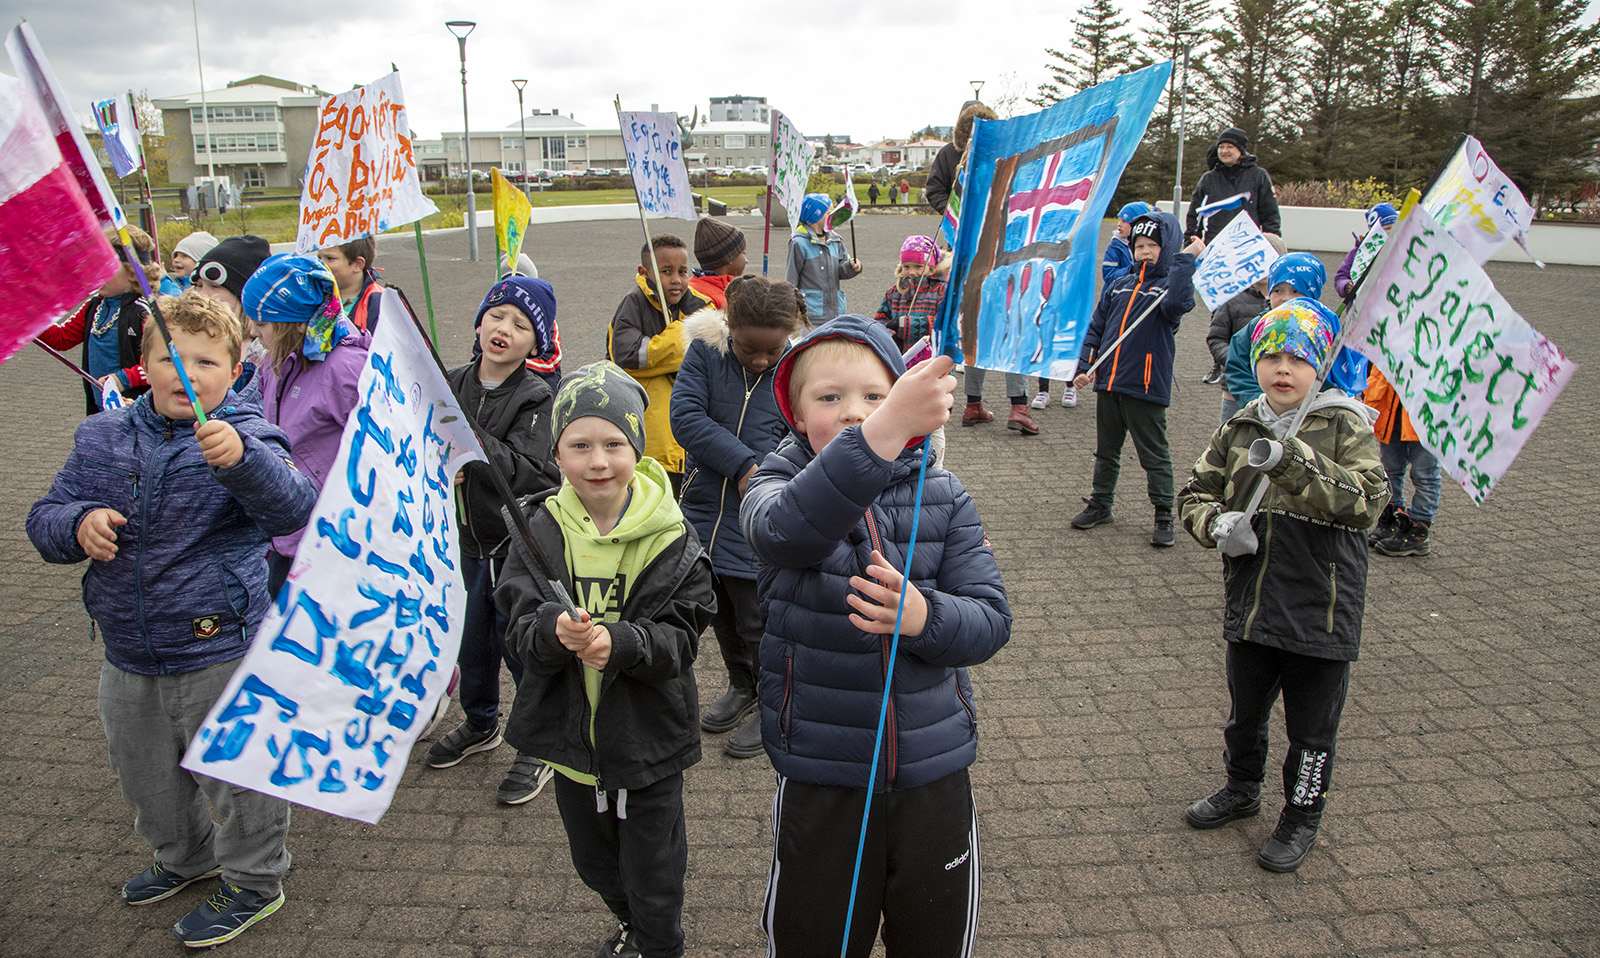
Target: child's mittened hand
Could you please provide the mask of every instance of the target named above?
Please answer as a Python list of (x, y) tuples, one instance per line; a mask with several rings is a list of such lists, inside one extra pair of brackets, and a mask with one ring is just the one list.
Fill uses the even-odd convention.
[(220, 469), (233, 468), (243, 457), (243, 443), (238, 433), (229, 423), (216, 419), (210, 419), (203, 425), (196, 424), (196, 437), (201, 451), (208, 465)]
[(90, 559), (103, 562), (112, 560), (118, 552), (116, 528), (126, 524), (127, 519), (115, 510), (103, 507), (89, 511), (79, 523), (76, 534), (77, 540)]
[(588, 647), (594, 639), (597, 628), (586, 611), (579, 610), (580, 618), (575, 621), (564, 611), (556, 618), (555, 629), (557, 638), (566, 649), (575, 652), (581, 652)]
[(1244, 518), (1244, 513), (1239, 511), (1229, 511), (1218, 514), (1214, 519), (1209, 533), (1214, 542), (1219, 543), (1227, 539), (1240, 520)]
[[(850, 578), (850, 586), (857, 592), (846, 596), (847, 602), (857, 611), (850, 616), (851, 623), (862, 631), (873, 634), (892, 634), (899, 605), (899, 597), (904, 577), (886, 561), (881, 552), (874, 550), (871, 554), (871, 563), (864, 572), (872, 579), (857, 576)], [(927, 624), (928, 609), (926, 600), (918, 589), (910, 586), (906, 591), (901, 631), (902, 635), (912, 637), (920, 635)]]

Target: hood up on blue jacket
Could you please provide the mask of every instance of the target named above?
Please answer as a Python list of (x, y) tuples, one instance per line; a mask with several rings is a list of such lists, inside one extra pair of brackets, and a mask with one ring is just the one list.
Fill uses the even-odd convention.
[[(1153, 220), (1159, 225), (1161, 249), (1157, 260), (1144, 268), (1143, 278), (1147, 281), (1165, 276), (1171, 270), (1182, 247), (1184, 238), (1183, 227), (1173, 215), (1159, 210), (1153, 210), (1133, 220), (1136, 225), (1140, 220)], [(1137, 278), (1140, 273), (1141, 264), (1136, 261), (1128, 274)]]
[(896, 380), (906, 372), (905, 364), (887, 328), (874, 320), (858, 314), (845, 314), (816, 327), (789, 350), (780, 360), (775, 373), (773, 386), (779, 411), (797, 438), (804, 439), (797, 428), (796, 418), (790, 402), (790, 380), (795, 362), (800, 354), (820, 341), (835, 338), (845, 338), (869, 347), (890, 371), (892, 380)]

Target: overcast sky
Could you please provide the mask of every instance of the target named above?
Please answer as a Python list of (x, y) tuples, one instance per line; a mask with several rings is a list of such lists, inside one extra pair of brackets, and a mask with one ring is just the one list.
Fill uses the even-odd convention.
[[(458, 45), (442, 24), (448, 19), (478, 19), (467, 46), (469, 106), (474, 130), (515, 126), (518, 114), (512, 78), (526, 77), (526, 108), (557, 109), (594, 128), (613, 125), (612, 96), (621, 94), (624, 109), (706, 110), (709, 96), (764, 95), (806, 134), (848, 134), (864, 143), (883, 136), (902, 137), (927, 124), (949, 125), (972, 90), (967, 80), (984, 79), (983, 99), (993, 102), (1006, 91), (1031, 93), (1044, 74), (1045, 47), (1069, 44), (1072, 4), (1039, 0), (926, 0), (913, 4), (672, 4), (637, 0), (519, 3), (303, 0), (199, 0), (200, 34), (207, 90), (254, 74), (270, 74), (338, 92), (388, 73), (391, 61), (400, 68), (411, 125), (421, 139), (462, 126)], [(198, 91), (193, 13), (189, 2), (112, 3), (107, 0), (0, 0), (7, 31), (22, 16), (30, 22), (76, 110), (87, 119), (91, 100), (142, 89), (156, 98)]]

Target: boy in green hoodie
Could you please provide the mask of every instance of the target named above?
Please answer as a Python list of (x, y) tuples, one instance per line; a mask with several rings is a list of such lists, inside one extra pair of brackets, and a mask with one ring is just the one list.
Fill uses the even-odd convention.
[(684, 954), (682, 915), (687, 848), (682, 791), (684, 770), (701, 759), (697, 690), (692, 670), (700, 636), (715, 610), (711, 569), (696, 535), (679, 510), (665, 469), (644, 454), (646, 390), (617, 365), (603, 360), (565, 377), (552, 411), (553, 456), (565, 479), (559, 490), (521, 500), (536, 545), (578, 607), (575, 618), (519, 535), (511, 535), (512, 551), (494, 598), (509, 620), (507, 645), (524, 670), (504, 739), (555, 768), (556, 799), (576, 870), (615, 915), (620, 925), (600, 953), (675, 958)]

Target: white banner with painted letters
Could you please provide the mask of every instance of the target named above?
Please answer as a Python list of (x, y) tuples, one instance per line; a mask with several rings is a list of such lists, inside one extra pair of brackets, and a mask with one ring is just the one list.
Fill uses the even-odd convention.
[(412, 747), (444, 693), (457, 658), (465, 598), (455, 518), (454, 475), (466, 462), (483, 459), (482, 450), (420, 333), (395, 291), (384, 291), (380, 324), (359, 382), (360, 401), (345, 425), (341, 447), (300, 544), (287, 582), (183, 760), (183, 768), (343, 817), (376, 823), (391, 802)]
[(1214, 310), (1253, 284), (1267, 277), (1271, 265), (1279, 257), (1253, 220), (1247, 216), (1237, 216), (1221, 231), (1207, 247), (1193, 278), (1195, 288), (1209, 310)]
[(679, 127), (671, 114), (656, 112), (619, 112), (618, 117), (625, 150), (639, 204), (648, 215), (671, 217), (693, 221), (697, 219), (682, 150)]
[(771, 140), (772, 156), (769, 172), (768, 188), (772, 196), (786, 211), (790, 225), (798, 225), (801, 206), (805, 195), (815, 149), (781, 111), (772, 110)]

